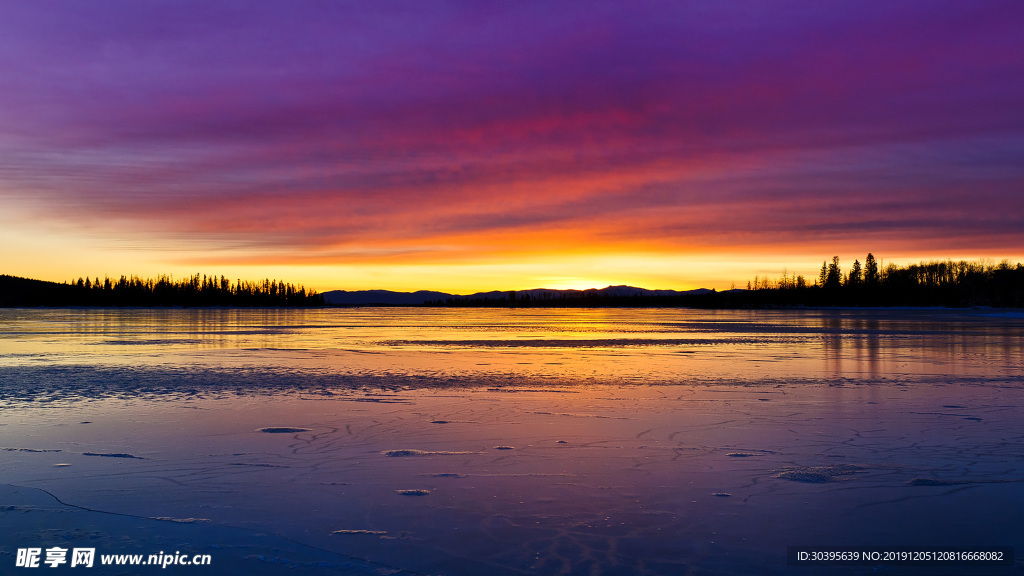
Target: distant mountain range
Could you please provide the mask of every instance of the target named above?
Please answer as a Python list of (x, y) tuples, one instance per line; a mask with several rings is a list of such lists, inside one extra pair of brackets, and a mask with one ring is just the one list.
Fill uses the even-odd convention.
[(666, 290), (656, 290), (620, 285), (597, 289), (578, 290), (538, 289), (511, 291), (497, 291), (483, 292), (466, 295), (458, 295), (433, 291), (399, 292), (384, 290), (371, 290), (353, 291), (337, 290), (322, 293), (325, 303), (330, 305), (357, 306), (375, 305), (396, 306), (412, 306), (430, 303), (444, 303), (451, 301), (498, 300), (560, 300), (592, 297), (611, 298), (678, 296), (697, 295), (712, 292), (708, 289), (698, 289), (686, 291)]

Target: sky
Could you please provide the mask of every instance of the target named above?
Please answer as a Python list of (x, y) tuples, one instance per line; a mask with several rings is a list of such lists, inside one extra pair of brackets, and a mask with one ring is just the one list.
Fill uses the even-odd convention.
[(952, 258), (1024, 259), (1024, 2), (915, 0), (686, 2), (460, 1), (289, 2), (132, 0), (91, 2), (39, 0), (0, 4), (0, 273), (59, 281), (85, 276), (222, 274), (241, 279), (279, 278), (323, 291), (333, 289), (441, 290), (459, 293), (496, 289), (583, 288), (625, 284), (654, 288), (728, 288), (754, 278), (799, 273), (815, 279), (822, 261), (839, 254), (844, 269), (871, 251), (882, 263)]

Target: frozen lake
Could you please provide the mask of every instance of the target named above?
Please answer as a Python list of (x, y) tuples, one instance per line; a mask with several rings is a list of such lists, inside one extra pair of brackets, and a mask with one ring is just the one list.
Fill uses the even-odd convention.
[(210, 554), (211, 566), (94, 568), (85, 574), (543, 574), (1021, 574), (1023, 567), (788, 566), (785, 557), (789, 546), (1016, 546), (1024, 538), (1024, 313), (933, 310), (785, 311), (419, 309), (415, 308), (300, 310), (0, 310), (0, 573), (15, 572), (17, 548), (94, 547), (98, 554)]

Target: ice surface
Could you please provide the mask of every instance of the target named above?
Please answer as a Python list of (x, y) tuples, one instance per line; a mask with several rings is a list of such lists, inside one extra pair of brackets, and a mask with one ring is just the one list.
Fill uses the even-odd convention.
[[(875, 569), (787, 567), (784, 549), (799, 545), (1018, 545), (1024, 541), (1024, 428), (1023, 322), (982, 314), (850, 312), (532, 311), (293, 311), (0, 311), (0, 573), (12, 570), (17, 547), (88, 546), (105, 553), (144, 554), (177, 550), (212, 555), (213, 567), (170, 568), (161, 573), (258, 574), (869, 574)], [(476, 346), (483, 339), (556, 340), (561, 345)], [(883, 574), (965, 574), (964, 569), (885, 568)], [(1019, 574), (1019, 567), (985, 568), (984, 574)], [(721, 344), (684, 343), (711, 335)]]

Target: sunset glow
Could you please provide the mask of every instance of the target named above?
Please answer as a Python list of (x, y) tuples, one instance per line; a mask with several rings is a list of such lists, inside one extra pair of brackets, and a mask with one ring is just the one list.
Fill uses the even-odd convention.
[(758, 275), (815, 274), (823, 259), (837, 253), (846, 264), (870, 251), (888, 263), (935, 258), (1024, 258), (1024, 4), (1016, 2), (497, 3), (60, 2), (14, 3), (0, 9), (0, 273), (60, 281), (87, 275), (220, 273), (233, 278), (280, 277), (318, 289), (475, 290), (600, 287), (616, 283), (670, 289), (729, 288)]

